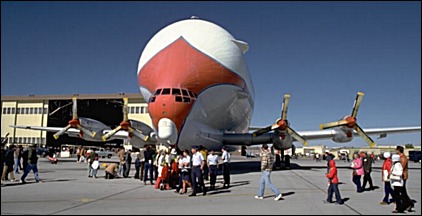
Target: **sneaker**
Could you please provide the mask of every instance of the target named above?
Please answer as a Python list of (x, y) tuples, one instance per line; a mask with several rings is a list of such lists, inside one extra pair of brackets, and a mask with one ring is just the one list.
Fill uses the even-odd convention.
[(262, 201), (263, 197), (259, 196), (255, 196), (255, 199), (261, 199)]
[(282, 194), (280, 193), (277, 197), (276, 196), (274, 200), (277, 201), (281, 199), (282, 198)]
[(388, 205), (388, 203), (383, 201), (379, 203), (381, 204), (379, 205)]
[(20, 183), (25, 184), (26, 184), (26, 181), (24, 180), (20, 180)]

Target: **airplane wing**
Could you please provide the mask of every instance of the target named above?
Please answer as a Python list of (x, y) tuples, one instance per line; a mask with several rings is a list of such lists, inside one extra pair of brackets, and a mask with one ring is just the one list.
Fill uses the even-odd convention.
[[(32, 126), (12, 125), (10, 125), (10, 127), (22, 129), (34, 130), (50, 132), (54, 132), (54, 133), (62, 130), (64, 128), (62, 127), (52, 127)], [(84, 138), (88, 140), (91, 141), (104, 142), (101, 138), (102, 135), (107, 133), (111, 131), (112, 130), (103, 130), (103, 134), (99, 134), (94, 137), (86, 137)], [(73, 128), (69, 128), (65, 133), (69, 135), (71, 137), (80, 137), (80, 130), (78, 129)], [(120, 131), (113, 136), (109, 138), (111, 139), (127, 139), (128, 135), (129, 134), (125, 131)]]
[[(384, 128), (380, 128), (364, 129), (367, 134), (370, 135), (382, 135), (398, 133), (420, 132), (422, 127), (418, 126), (416, 127), (404, 127)], [(336, 134), (336, 130), (330, 130), (308, 131), (304, 131), (302, 132), (298, 131), (298, 133), (306, 139), (309, 140), (325, 139), (329, 139), (333, 138)], [(354, 129), (353, 131), (353, 135), (358, 135), (358, 134)]]
[[(285, 146), (286, 149), (291, 147), (292, 142), (297, 141), (301, 142), (294, 137), (290, 140), (282, 138), (280, 141), (281, 134), (277, 134), (274, 132), (269, 133), (265, 133), (259, 136), (254, 136), (253, 133), (225, 133), (223, 136), (223, 144), (228, 145), (242, 145), (247, 146), (267, 143), (271, 143), (280, 142), (280, 146)], [(336, 140), (336, 137), (341, 136), (345, 136), (344, 132), (337, 128), (333, 128), (333, 129), (309, 131), (299, 131), (297, 132), (299, 136), (306, 140), (314, 140), (331, 139)], [(374, 128), (364, 129), (368, 135), (379, 135), (385, 137), (387, 134), (402, 133), (420, 132), (421, 128), (419, 125), (415, 127), (403, 127), (381, 128)], [(353, 130), (351, 135), (359, 136), (357, 131)]]
[[(51, 132), (57, 132), (63, 129), (63, 127), (50, 127), (32, 126), (28, 126), (14, 125), (10, 125), (10, 127), (22, 129), (35, 130)], [(70, 134), (76, 134), (76, 135), (80, 133), (80, 131), (79, 129), (69, 128), (67, 132), (65, 133)]]

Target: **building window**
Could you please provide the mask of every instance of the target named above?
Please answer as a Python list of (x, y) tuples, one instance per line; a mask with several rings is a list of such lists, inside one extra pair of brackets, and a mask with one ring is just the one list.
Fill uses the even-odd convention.
[(38, 108), (38, 113), (41, 114), (42, 114), (42, 108)]
[(13, 108), (15, 107), (11, 108), (11, 114), (15, 114), (15, 108)]
[(27, 143), (27, 138), (25, 137), (23, 137), (22, 143), (25, 144)]
[(34, 108), (31, 107), (29, 111), (29, 114), (33, 114)]
[(145, 113), (148, 114), (149, 112), (148, 107), (145, 107)]
[(3, 109), (2, 113), (5, 114), (6, 114), (6, 108), (3, 108)]
[(11, 107), (7, 108), (7, 113), (5, 114), (10, 114), (11, 112), (11, 108), (9, 108)]
[(145, 113), (145, 107), (141, 107), (141, 114)]
[(138, 114), (139, 114), (139, 109), (141, 108), (137, 106), (136, 109), (135, 113)]
[(29, 108), (25, 108), (25, 113), (23, 114), (29, 114)]
[(47, 114), (48, 112), (47, 108), (43, 108), (43, 114)]
[(135, 107), (130, 107), (130, 113), (133, 114), (134, 114), (135, 110)]
[(32, 143), (36, 143), (36, 138), (34, 137), (32, 137)]
[(34, 108), (34, 114), (38, 114), (38, 108)]
[(21, 108), (17, 108), (16, 110), (16, 114), (20, 114), (20, 112)]
[(22, 140), (23, 142), (22, 137), (18, 137), (18, 142), (19, 144), (23, 143)]

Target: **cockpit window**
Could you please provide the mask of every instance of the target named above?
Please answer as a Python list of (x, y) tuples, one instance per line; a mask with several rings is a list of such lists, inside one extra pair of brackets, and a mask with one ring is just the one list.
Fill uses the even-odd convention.
[(164, 95), (169, 95), (170, 93), (171, 88), (170, 90), (170, 88), (167, 88), (163, 89), (163, 90), (161, 94)]
[[(150, 101), (151, 103), (155, 102), (156, 97), (151, 97)], [(138, 108), (138, 107), (137, 106), (137, 108)]]
[(180, 89), (172, 89), (172, 95), (181, 95), (181, 93)]
[(159, 95), (160, 94), (162, 89), (157, 89), (155, 93), (153, 94), (155, 95)]
[(189, 95), (193, 98), (195, 98), (194, 94), (192, 93), (194, 92), (188, 91)]
[(189, 96), (188, 91), (184, 89), (182, 89), (183, 96)]
[(188, 97), (183, 97), (183, 102), (186, 103), (190, 103), (191, 101), (192, 100)]
[(182, 102), (183, 100), (181, 96), (176, 96), (175, 99), (176, 102)]

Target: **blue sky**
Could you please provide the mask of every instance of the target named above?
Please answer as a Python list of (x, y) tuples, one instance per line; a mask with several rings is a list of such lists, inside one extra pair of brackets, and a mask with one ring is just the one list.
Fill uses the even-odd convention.
[[(271, 124), (279, 117), (283, 94), (292, 94), (287, 118), (296, 131), (319, 130), (319, 123), (334, 121), (351, 113), (354, 100), (358, 91), (365, 93), (358, 115), (358, 122), (362, 128), (421, 126), (421, 2), (219, 2), (9, 2), (1, 1), (1, 91), (2, 95), (98, 94), (123, 92), (138, 93), (136, 71), (140, 54), (151, 37), (167, 25), (194, 15), (217, 24), (229, 31), (235, 38), (248, 42), (250, 47), (245, 57), (254, 83), (256, 99), (252, 126), (265, 126)], [(399, 144), (410, 143), (421, 145), (421, 133), (388, 135), (386, 139), (374, 140), (380, 144)], [(347, 144), (336, 144), (331, 141), (311, 141), (309, 145), (348, 146), (361, 146), (366, 144), (359, 136)]]

